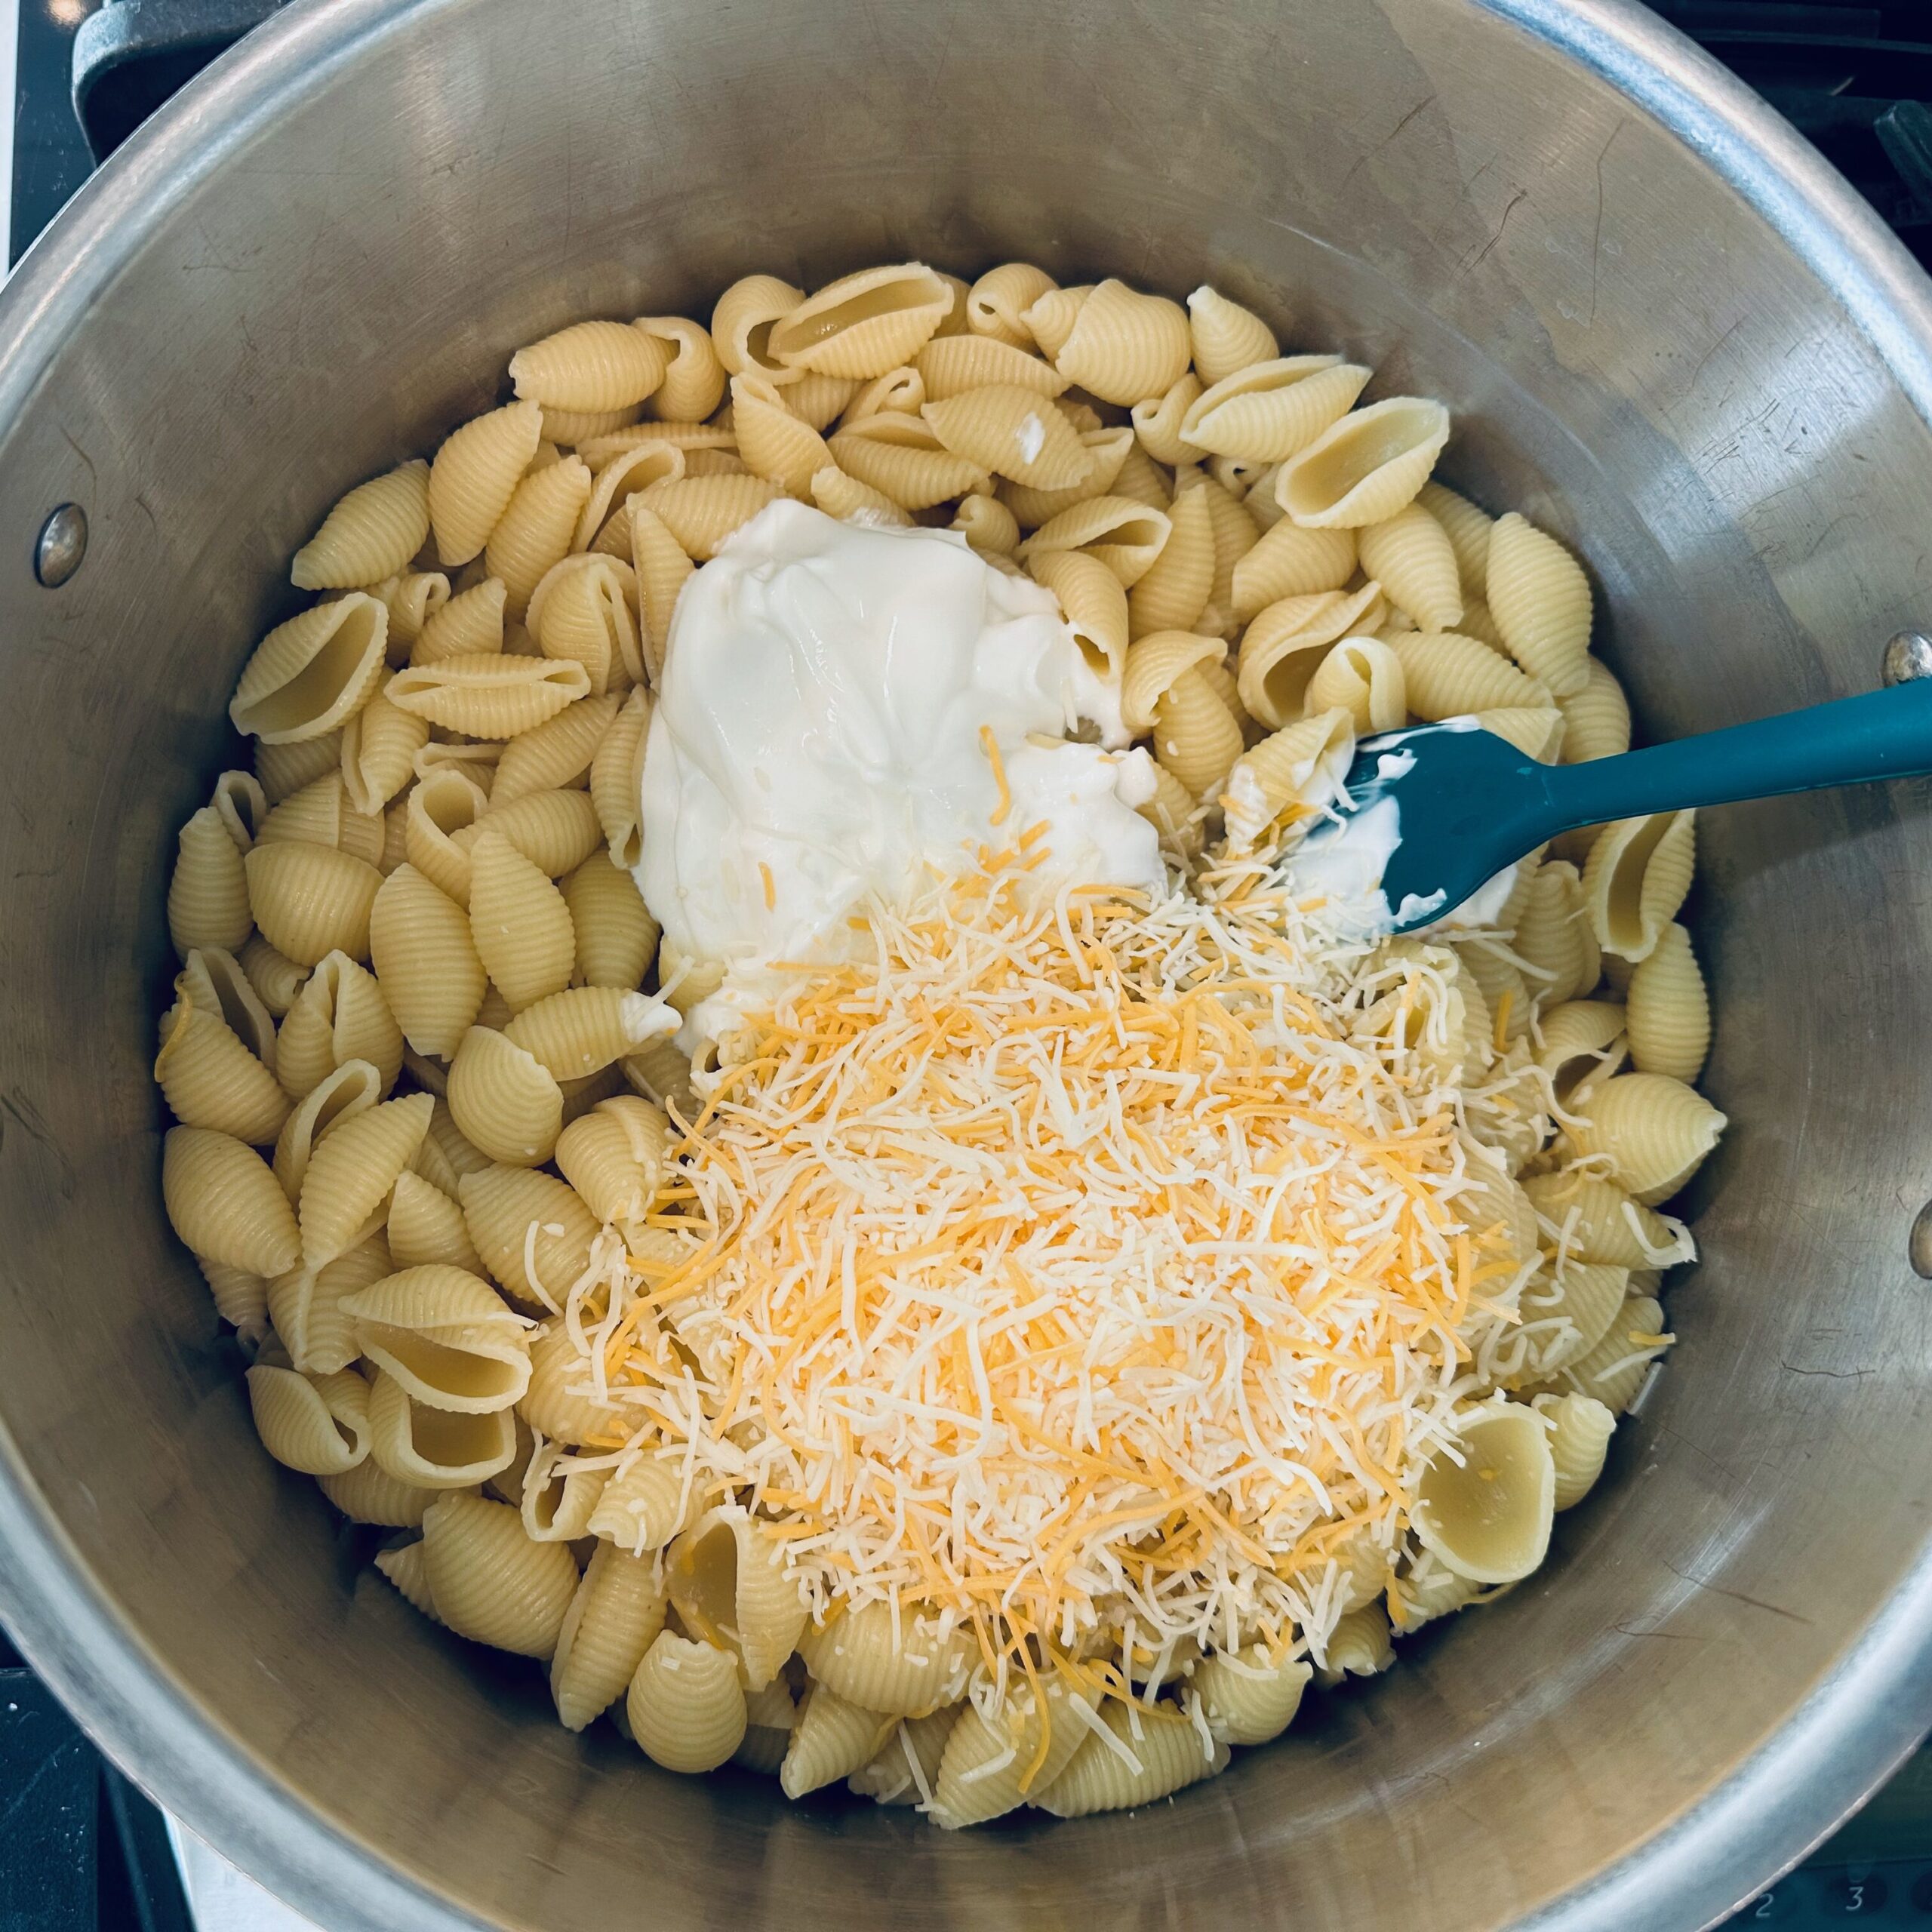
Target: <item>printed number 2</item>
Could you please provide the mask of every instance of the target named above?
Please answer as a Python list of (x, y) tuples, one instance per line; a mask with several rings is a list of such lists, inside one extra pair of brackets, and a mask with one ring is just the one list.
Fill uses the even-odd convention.
[(1769, 1919), (1772, 1915), (1775, 1896), (1774, 1893), (1767, 1892), (1760, 1897), (1752, 1916), (1754, 1920), (1762, 1921)]

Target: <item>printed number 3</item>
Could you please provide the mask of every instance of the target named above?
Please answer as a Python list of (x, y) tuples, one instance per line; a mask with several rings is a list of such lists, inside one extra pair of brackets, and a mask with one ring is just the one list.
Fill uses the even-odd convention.
[(1848, 1902), (1845, 1908), (1847, 1914), (1856, 1913), (1863, 1910), (1865, 1887), (1862, 1881), (1849, 1881), (1847, 1887)]

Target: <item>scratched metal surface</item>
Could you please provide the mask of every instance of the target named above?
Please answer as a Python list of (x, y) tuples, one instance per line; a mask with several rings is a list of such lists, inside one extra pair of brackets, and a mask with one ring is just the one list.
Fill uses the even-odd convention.
[[(1521, 505), (1580, 545), (1604, 593), (1604, 646), (1656, 736), (1866, 688), (1885, 635), (1927, 614), (1927, 291), (1916, 272), (1831, 195), (1727, 82), (1612, 0), (1496, 5), (1569, 38), (1572, 54), (1469, 2), (827, 0), (809, 8), (694, 0), (343, 0), (296, 5), (130, 144), (0, 299), (0, 976), (7, 1017), (0, 1104), (0, 1605), (36, 1660), (194, 1829), (333, 1926), (1051, 1925), (1691, 1926), (1752, 1892), (1881, 1775), (1927, 1718), (1927, 1303), (1905, 1265), (1906, 1227), (1932, 1181), (1918, 1041), (1932, 998), (1925, 788), (1776, 802), (1711, 820), (1696, 921), (1713, 969), (1720, 1022), (1709, 1085), (1735, 1125), (1694, 1198), (1706, 1260), (1672, 1300), (1682, 1349), (1534, 1584), (1410, 1646), (1403, 1666), (1211, 1784), (1143, 1816), (943, 1836), (897, 1813), (781, 1804), (747, 1779), (672, 1780), (610, 1738), (561, 1733), (535, 1672), (441, 1639), (350, 1558), (313, 1491), (261, 1457), (202, 1287), (161, 1219), (151, 1026), (168, 968), (162, 905), (173, 830), (231, 752), (219, 718), (249, 642), (286, 607), (283, 563), (337, 493), (492, 399), (509, 349), (570, 317), (686, 308), (752, 266), (814, 282), (865, 260), (917, 253), (965, 272), (1018, 253), (1072, 278), (1110, 269), (1179, 294), (1208, 275), (1308, 346), (1338, 346), (1457, 409), (1448, 475), (1485, 501)], [(63, 497), (85, 504), (95, 535), (86, 568), (51, 595), (24, 568), (38, 521)], [(1756, 168), (1755, 206), (1707, 160)], [(1651, 88), (1642, 106), (1583, 62)]]

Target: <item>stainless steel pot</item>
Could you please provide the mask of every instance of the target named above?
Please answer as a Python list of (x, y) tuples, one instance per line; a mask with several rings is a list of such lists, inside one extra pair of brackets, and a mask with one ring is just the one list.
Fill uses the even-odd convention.
[[(438, 1638), (352, 1558), (317, 1494), (258, 1453), (229, 1349), (160, 1211), (149, 1050), (168, 962), (162, 900), (174, 830), (223, 758), (223, 706), (248, 643), (283, 606), (285, 560), (337, 492), (489, 401), (509, 349), (568, 318), (685, 309), (752, 266), (814, 282), (868, 260), (917, 254), (968, 269), (1014, 254), (1183, 291), (1206, 276), (1284, 321), (1296, 343), (1340, 346), (1458, 410), (1449, 473), (1480, 497), (1524, 506), (1581, 545), (1604, 592), (1606, 646), (1653, 735), (1684, 732), (1869, 686), (1884, 639), (1932, 602), (1932, 289), (1839, 181), (1777, 119), (1665, 27), (1620, 0), (309, 0), (195, 83), (94, 181), (0, 297), (0, 1614), (109, 1749), (199, 1832), (334, 1927), (1155, 1925), (1692, 1927), (1749, 1894), (1856, 1802), (1932, 1719), (1932, 1307), (1906, 1265), (1907, 1228), (1932, 1183), (1922, 1022), (1932, 1008), (1932, 836), (1923, 789), (1786, 801), (1712, 817), (1699, 908), (1721, 1018), (1709, 1085), (1735, 1124), (1698, 1192), (1704, 1263), (1672, 1303), (1683, 1346), (1541, 1578), (1414, 1644), (1391, 1676), (1315, 1711), (1284, 1745), (1146, 1815), (943, 1836), (897, 1813), (782, 1803), (749, 1779), (666, 1777), (614, 1739), (563, 1734), (535, 1672)], [(69, 500), (90, 519), (86, 560), (61, 589), (35, 582), (35, 534)]]

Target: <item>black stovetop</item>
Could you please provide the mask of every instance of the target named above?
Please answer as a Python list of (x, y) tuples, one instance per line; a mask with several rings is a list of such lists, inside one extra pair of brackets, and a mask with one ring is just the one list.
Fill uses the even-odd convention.
[[(1852, 182), (1929, 269), (1932, 254), (1932, 0), (1653, 0), (1655, 10), (1697, 39), (1790, 118)], [(160, 1814), (91, 1746), (0, 1634), (0, 1932), (192, 1932)], [(110, 17), (82, 38), (85, 129), (73, 106), (75, 32), (103, 0), (20, 0), (10, 262), (17, 259), (103, 157), (146, 112), (280, 0), (106, 0)], [(1846, 1923), (1932, 1928), (1932, 1749), (1921, 1754), (1812, 1860), (1740, 1913), (1734, 1927), (1775, 1926), (1793, 1932)]]

